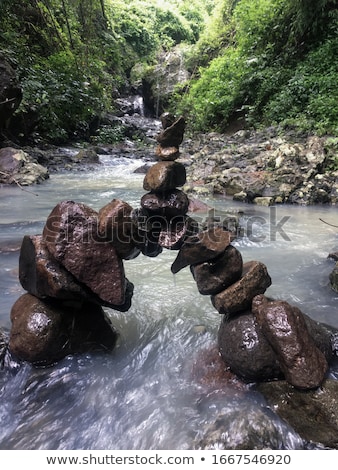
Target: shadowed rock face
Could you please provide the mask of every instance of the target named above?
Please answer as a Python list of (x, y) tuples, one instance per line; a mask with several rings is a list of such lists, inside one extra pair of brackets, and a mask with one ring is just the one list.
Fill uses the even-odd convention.
[(203, 295), (214, 295), (220, 292), (239, 280), (242, 274), (243, 262), (241, 253), (233, 246), (229, 245), (222, 254), (215, 258), (206, 262), (194, 265), (190, 268), (199, 291)]
[(271, 284), (271, 279), (264, 264), (258, 261), (249, 261), (243, 265), (243, 273), (241, 279), (236, 282), (226, 289), (212, 297), (212, 303), (219, 313), (227, 315), (232, 315), (236, 313), (244, 311), (251, 308), (252, 299), (259, 294), (263, 294)]
[(199, 264), (200, 263), (211, 260), (222, 254), (229, 245), (232, 239), (232, 236), (230, 232), (224, 230), (220, 227), (213, 227), (208, 230), (203, 231), (194, 236), (187, 238), (171, 267), (171, 271), (175, 274), (185, 267), (189, 265)]
[(26, 235), (23, 239), (20, 252), (19, 263), (19, 279), (22, 286), (27, 292), (40, 298), (44, 298), (49, 297), (63, 299), (89, 299), (88, 291), (60, 264), (51, 256), (43, 240), (41, 235), (32, 236)]
[(69, 354), (97, 349), (113, 349), (117, 339), (117, 334), (112, 328), (101, 307), (90, 303), (74, 303), (70, 305), (43, 301), (29, 294), (24, 294), (14, 304), (11, 311), (12, 328), (10, 333), (9, 346), (10, 351), (21, 360), (38, 365), (49, 365), (59, 360)]
[(101, 240), (98, 231), (98, 213), (87, 206), (70, 201), (65, 201), (58, 204), (53, 210), (49, 216), (43, 231), (43, 237), (49, 251), (56, 260), (60, 263), (80, 282), (84, 284), (104, 302), (113, 305), (122, 305), (125, 301), (126, 281), (122, 259), (118, 255), (113, 245), (105, 239)]
[(309, 389), (318, 387), (322, 382), (328, 369), (328, 365), (323, 352), (318, 349), (313, 339), (309, 333), (303, 314), (297, 307), (293, 307), (284, 301), (269, 301), (265, 296), (259, 295), (253, 301), (252, 306), (252, 310), (257, 322), (261, 328), (264, 335), (277, 355), (282, 370), (285, 377), (288, 382), (298, 388)]

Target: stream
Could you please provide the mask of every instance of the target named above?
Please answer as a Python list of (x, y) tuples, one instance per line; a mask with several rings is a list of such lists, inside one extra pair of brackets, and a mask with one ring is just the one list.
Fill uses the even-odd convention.
[[(140, 255), (135, 260), (124, 261), (126, 276), (135, 286), (131, 310), (125, 313), (105, 309), (120, 335), (118, 345), (111, 354), (95, 353), (69, 356), (50, 368), (38, 368), (10, 361), (5, 369), (0, 371), (0, 449), (35, 450), (39, 449), (62, 450), (91, 449), (142, 450), (195, 449), (210, 425), (222, 414), (229, 448), (237, 446), (254, 423), (262, 423), (269, 435), (262, 444), (274, 449), (304, 449), (305, 445), (301, 438), (268, 407), (263, 397), (249, 387), (241, 387), (235, 382), (226, 383), (215, 380), (203, 380), (203, 365), (216, 345), (220, 317), (207, 296), (200, 295), (189, 269), (185, 268), (174, 276), (169, 269), (178, 252), (165, 250), (156, 259)], [(338, 295), (329, 287), (329, 275), (335, 264), (327, 255), (338, 250), (338, 230), (327, 223), (337, 225), (337, 208), (326, 206), (305, 207), (295, 206), (261, 207), (234, 202), (224, 196), (204, 200), (221, 220), (229, 214), (240, 215), (241, 234), (233, 243), (241, 252), (244, 261), (258, 260), (266, 264), (273, 282), (266, 295), (288, 301), (316, 320), (338, 327)], [(22, 236), (41, 233), (48, 214), (57, 203), (66, 199), (84, 203), (97, 210), (115, 198), (121, 198), (136, 208), (144, 192), (142, 185), (144, 175), (133, 173), (143, 163), (139, 160), (105, 156), (96, 171), (53, 174), (45, 183), (30, 188), (31, 193), (14, 186), (0, 188), (0, 290), (1, 294), (0, 327), (8, 332), (10, 328), (10, 311), (13, 304), (24, 292), (18, 280), (18, 259)], [(332, 365), (330, 372), (331, 378), (338, 378), (338, 365)], [(206, 217), (206, 213), (190, 214), (199, 221)]]

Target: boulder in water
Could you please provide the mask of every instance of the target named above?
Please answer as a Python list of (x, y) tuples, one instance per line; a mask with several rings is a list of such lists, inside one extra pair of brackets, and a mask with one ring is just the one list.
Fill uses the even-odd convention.
[(28, 293), (21, 296), (14, 304), (11, 311), (11, 320), (12, 324), (9, 341), (9, 351), (20, 360), (29, 362), (35, 365), (50, 365), (70, 354), (95, 350), (112, 350), (116, 345), (117, 335), (104, 313), (102, 307), (91, 303), (75, 303), (71, 304), (41, 300)]

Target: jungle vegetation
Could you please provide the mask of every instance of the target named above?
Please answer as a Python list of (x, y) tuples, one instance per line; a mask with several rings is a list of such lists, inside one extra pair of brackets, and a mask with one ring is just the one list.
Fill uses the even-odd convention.
[(36, 113), (39, 117), (35, 132), (54, 143), (89, 136), (91, 124), (104, 113), (114, 111), (114, 99), (128, 90), (135, 66), (152, 66), (161, 51), (184, 44), (185, 62), (191, 74), (188, 82), (178, 85), (171, 101), (172, 110), (184, 114), (194, 131), (224, 130), (232, 120), (240, 118), (253, 127), (276, 125), (287, 127), (292, 126), (308, 132), (322, 134), (336, 134), (338, 129), (338, 17), (337, 0), (71, 0), (0, 0), (0, 53), (15, 69), (23, 89), (23, 99), (17, 113)]

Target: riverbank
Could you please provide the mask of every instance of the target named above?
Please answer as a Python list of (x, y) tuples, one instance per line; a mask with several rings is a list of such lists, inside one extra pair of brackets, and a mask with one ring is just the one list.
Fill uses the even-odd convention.
[[(287, 204), (310, 205), (321, 204), (336, 205), (338, 201), (338, 171), (336, 167), (338, 147), (338, 138), (331, 136), (322, 137), (300, 134), (294, 131), (280, 133), (277, 128), (268, 128), (260, 131), (242, 130), (229, 134), (211, 133), (186, 136), (181, 148), (180, 160), (187, 167), (187, 183), (183, 189), (188, 193), (202, 198), (217, 195), (224, 195), (239, 201), (264, 205)], [(126, 116), (120, 119), (119, 125), (124, 126), (125, 136), (121, 142), (108, 144), (99, 143), (71, 144), (66, 146), (22, 147), (30, 162), (45, 167), (49, 173), (79, 171), (90, 168), (95, 169), (100, 163), (100, 156), (109, 155), (118, 158), (123, 157), (140, 161), (140, 169), (145, 162), (155, 162), (156, 133), (160, 130), (158, 121), (137, 116)], [(34, 183), (42, 181), (26, 177), (25, 181)], [(137, 139), (132, 138), (136, 128)], [(2, 183), (8, 182), (3, 179)]]

